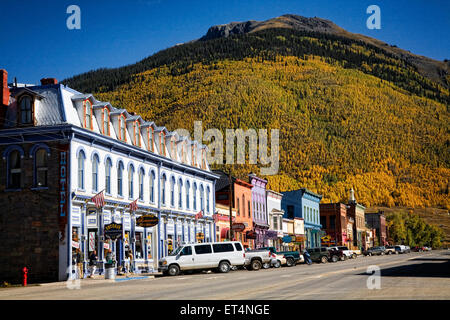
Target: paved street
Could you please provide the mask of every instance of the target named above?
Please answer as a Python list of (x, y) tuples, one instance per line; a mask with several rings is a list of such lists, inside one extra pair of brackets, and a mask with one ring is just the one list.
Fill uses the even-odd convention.
[[(227, 274), (213, 273), (202, 273), (182, 275), (175, 277), (159, 277), (122, 281), (91, 279), (82, 280), (80, 290), (68, 289), (65, 283), (55, 283), (23, 288), (10, 288), (0, 289), (0, 299), (129, 299), (133, 300), (148, 299), (156, 300), (193, 299), (205, 300), (254, 299), (386, 299), (450, 299), (450, 251), (435, 251), (430, 252), (385, 256), (359, 257), (355, 260), (350, 260), (334, 263), (306, 265), (302, 264), (295, 267), (255, 271), (239, 270)], [(369, 290), (366, 285), (370, 275), (366, 273), (368, 266), (378, 266), (381, 270), (381, 288)]]

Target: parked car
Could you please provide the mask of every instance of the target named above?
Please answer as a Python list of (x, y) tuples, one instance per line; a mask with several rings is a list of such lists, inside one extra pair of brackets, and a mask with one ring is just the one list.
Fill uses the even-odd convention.
[(270, 253), (271, 254), (273, 259), (272, 259), (271, 263), (267, 263), (263, 264), (263, 268), (266, 269), (270, 268), (271, 267), (278, 268), (287, 264), (287, 259), (282, 255), (278, 254)]
[(349, 259), (347, 258), (354, 259), (358, 256), (357, 255), (353, 250), (349, 250), (348, 247), (344, 246), (334, 246), (336, 247), (331, 247), (329, 248), (334, 248), (340, 250), (342, 250), (344, 255), (344, 259)]
[(321, 247), (323, 248), (311, 248), (307, 249), (307, 250), (310, 255), (312, 261), (317, 262), (325, 263), (329, 261), (330, 261), (331, 256), (330, 251), (325, 247)]
[(299, 253), (301, 252), (295, 251), (277, 251), (275, 247), (263, 247), (259, 249), (267, 250), (276, 255), (283, 255), (286, 260), (286, 266), (290, 267), (295, 265), (298, 263), (304, 262), (304, 258), (302, 254)]
[(398, 254), (398, 251), (397, 253), (394, 246), (386, 246), (385, 249), (386, 247), (386, 251), (385, 253), (389, 255), (392, 254)]
[(379, 255), (384, 255), (386, 250), (384, 246), (379, 246), (377, 247), (373, 247), (366, 250), (362, 253), (366, 256)]
[(182, 245), (169, 255), (162, 258), (159, 262), (158, 271), (164, 275), (177, 276), (180, 272), (190, 270), (203, 270), (214, 269), (221, 273), (225, 273), (229, 272), (232, 266), (245, 266), (245, 256), (242, 244), (237, 241), (231, 241), (227, 242), (215, 242), (207, 243)]
[(259, 249), (257, 250), (246, 250), (245, 253), (245, 267), (250, 269), (253, 270), (257, 270), (261, 269), (264, 265), (268, 265), (270, 266), (275, 257), (273, 256), (269, 250), (265, 250)]
[(424, 251), (432, 251), (432, 248), (427, 246), (422, 247), (424, 248)]
[(345, 255), (343, 252), (343, 250), (335, 248), (336, 247), (326, 247), (326, 248), (330, 253), (329, 261), (332, 262), (336, 262), (340, 260), (344, 260), (346, 256)]
[(406, 253), (407, 253), (406, 246), (402, 245), (398, 245), (394, 246), (394, 247), (397, 253), (401, 254)]

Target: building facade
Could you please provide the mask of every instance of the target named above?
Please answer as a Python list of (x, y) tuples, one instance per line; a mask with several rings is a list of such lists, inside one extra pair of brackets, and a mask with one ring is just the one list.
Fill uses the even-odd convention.
[(275, 247), (279, 250), (281, 249), (283, 235), (283, 220), (284, 212), (281, 208), (281, 201), (283, 194), (267, 189), (266, 193), (267, 203), (267, 209), (269, 222), (268, 239), (268, 245)]
[(304, 218), (304, 223), (306, 242), (306, 247), (309, 248), (320, 247), (321, 243), (321, 232), (320, 215), (319, 204), (322, 198), (323, 197), (305, 188), (286, 192), (282, 192), (283, 196), (282, 201), (282, 209), (285, 211), (284, 216), (289, 219), (300, 218)]
[[(30, 269), (30, 281), (66, 280), (73, 270), (71, 260), (75, 250), (80, 249), (84, 254), (86, 268), (89, 255), (96, 250), (98, 257), (98, 273), (104, 272), (105, 252), (111, 250), (119, 264), (125, 264), (131, 254), (134, 271), (151, 271), (157, 269), (158, 258), (166, 255), (182, 243), (215, 240), (213, 213), (215, 206), (215, 182), (218, 177), (210, 171), (206, 156), (206, 146), (144, 120), (139, 116), (96, 99), (90, 94), (83, 94), (58, 83), (55, 79), (41, 79), (41, 85), (28, 87), (14, 86), (5, 87), (7, 73), (3, 72), (2, 109), (4, 116), (0, 132), (0, 151), (3, 155), (0, 194), (0, 202), (3, 208), (3, 227), (16, 234), (5, 241), (0, 241), (1, 274), (7, 274), (6, 278), (16, 278), (15, 272), (26, 262)], [(110, 240), (105, 232), (105, 226), (113, 222), (121, 225), (122, 235), (116, 240)], [(158, 223), (151, 227), (142, 227), (136, 221), (142, 216), (153, 216)], [(97, 207), (91, 198), (99, 194), (104, 195), (104, 205)], [(131, 203), (137, 203), (137, 209), (130, 210)], [(30, 218), (19, 221), (18, 216)]]
[(387, 244), (387, 235), (386, 218), (383, 211), (379, 211), (377, 212), (365, 212), (365, 220), (368, 227), (375, 230), (376, 237), (376, 241), (378, 241), (378, 245), (382, 246), (386, 246)]
[[(232, 227), (233, 239), (242, 243), (245, 248), (253, 249), (255, 245), (254, 241), (256, 238), (256, 234), (254, 230), (252, 217), (253, 213), (252, 200), (252, 191), (253, 185), (243, 180), (232, 176), (231, 179), (231, 196), (232, 202), (231, 204), (232, 208), (236, 210), (236, 220)], [(225, 172), (218, 170), (213, 172), (219, 176), (216, 187), (216, 199), (217, 203), (229, 206), (230, 204), (230, 177)]]
[(355, 190), (351, 189), (350, 194), (347, 213), (349, 217), (350, 217), (354, 220), (353, 229), (353, 245), (361, 250), (362, 249), (367, 249), (369, 245), (368, 242), (368, 231), (370, 231), (366, 228), (365, 221), (365, 207), (357, 202), (355, 198), (354, 191)]
[(328, 245), (334, 245), (347, 246), (353, 242), (349, 241), (348, 232), (348, 226), (347, 209), (347, 205), (343, 203), (328, 203), (324, 204), (320, 203), (320, 222), (322, 226), (322, 230), (326, 232), (326, 234), (329, 238)]
[(252, 216), (253, 220), (253, 230), (256, 235), (255, 244), (255, 248), (267, 247), (269, 238), (273, 238), (273, 234), (267, 232), (269, 228), (268, 216), (267, 211), (267, 201), (266, 192), (267, 180), (261, 178), (252, 173), (253, 174), (249, 174), (249, 182), (253, 185), (251, 196), (252, 194), (252, 202), (253, 212)]
[[(230, 226), (230, 208), (228, 205), (224, 205), (216, 202), (216, 210), (214, 215), (214, 219), (216, 228), (216, 237), (215, 241), (217, 242), (230, 240), (230, 232), (229, 234)], [(232, 216), (231, 225), (236, 222), (236, 210), (232, 208)]]

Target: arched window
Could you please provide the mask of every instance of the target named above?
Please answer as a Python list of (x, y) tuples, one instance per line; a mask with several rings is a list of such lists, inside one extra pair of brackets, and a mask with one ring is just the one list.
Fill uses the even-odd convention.
[(42, 148), (38, 149), (35, 155), (36, 185), (38, 187), (47, 187), (48, 185), (48, 153), (46, 149)]
[(149, 188), (150, 194), (150, 202), (152, 203), (156, 202), (154, 200), (154, 195), (155, 179), (155, 175), (154, 171), (151, 171), (150, 178), (150, 184)]
[(111, 174), (112, 162), (110, 158), (109, 157), (106, 161), (105, 166), (105, 190), (106, 194), (111, 194)]
[(123, 196), (123, 176), (124, 166), (122, 161), (120, 161), (118, 165), (118, 177), (117, 175), (118, 183), (118, 194), (119, 196)]
[(78, 155), (78, 188), (82, 190), (84, 190), (85, 186), (85, 159), (86, 159), (85, 155), (83, 151), (80, 151)]
[(200, 185), (200, 210), (203, 211), (204, 211), (204, 189), (203, 185)]
[(197, 185), (194, 181), (193, 188), (193, 209), (196, 210), (197, 210)]
[(144, 199), (144, 176), (145, 174), (144, 169), (141, 168), (139, 171), (139, 198), (142, 202)]
[(163, 174), (161, 178), (161, 201), (164, 206), (166, 203), (166, 183), (167, 179), (165, 174)]
[(32, 99), (30, 96), (26, 95), (20, 99), (20, 104), (19, 102), (20, 108), (20, 124), (30, 124), (33, 122), (32, 107)]
[(175, 205), (175, 177), (172, 176), (171, 181), (171, 190), (170, 188), (171, 196), (171, 203), (170, 203), (173, 208)]
[(183, 182), (182, 184), (182, 179), (180, 178), (178, 182), (178, 207), (181, 208), (182, 208), (182, 188)]
[(188, 181), (186, 181), (185, 189), (186, 197), (186, 209), (189, 209), (190, 207), (190, 182)]
[(242, 206), (243, 210), (242, 213), (243, 211), (243, 217), (245, 217), (245, 202), (246, 204), (245, 199), (245, 195), (243, 195), (243, 203), (242, 201), (243, 208)]
[(134, 169), (133, 165), (130, 165), (128, 169), (128, 184), (129, 198), (132, 199), (133, 199), (134, 195)]
[(9, 153), (8, 162), (9, 171), (8, 188), (11, 189), (20, 189), (21, 187), (22, 173), (22, 166), (21, 155), (19, 151), (18, 150), (14, 150)]
[(93, 157), (92, 162), (92, 190), (96, 192), (98, 191), (98, 171), (99, 159), (97, 154), (96, 153)]

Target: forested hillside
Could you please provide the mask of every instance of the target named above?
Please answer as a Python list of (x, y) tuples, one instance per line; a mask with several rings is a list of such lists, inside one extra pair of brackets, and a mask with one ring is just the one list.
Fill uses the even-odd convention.
[[(136, 64), (117, 69), (104, 69), (80, 75), (63, 82), (82, 92), (93, 92), (97, 98), (134, 112), (171, 130), (182, 128), (192, 131), (195, 119), (203, 121), (203, 130), (219, 127), (225, 134), (225, 129), (272, 128), (280, 129), (280, 169), (278, 175), (268, 176), (269, 187), (277, 191), (306, 187), (325, 196), (323, 202), (346, 200), (351, 187), (355, 188), (357, 200), (367, 206), (436, 206), (450, 208), (449, 191), (450, 169), (449, 109), (450, 97), (447, 85), (435, 82), (419, 73), (415, 66), (391, 53), (370, 44), (336, 35), (286, 29), (265, 29), (253, 33), (193, 42), (164, 50)], [(244, 178), (249, 171), (260, 173), (256, 165), (233, 166), (234, 173)]]

